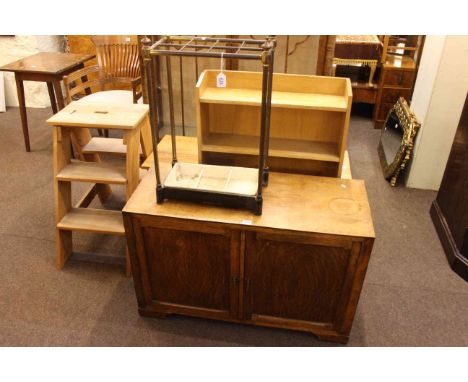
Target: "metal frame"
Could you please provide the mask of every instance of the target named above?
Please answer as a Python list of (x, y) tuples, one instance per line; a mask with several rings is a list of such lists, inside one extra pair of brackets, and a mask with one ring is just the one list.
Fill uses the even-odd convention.
[[(154, 161), (155, 166), (157, 203), (163, 203), (165, 199), (173, 199), (215, 204), (248, 209), (260, 216), (262, 209), (262, 187), (268, 183), (268, 169), (266, 162), (268, 156), (270, 123), (274, 52), (276, 45), (276, 41), (273, 37), (269, 37), (265, 40), (192, 36), (165, 36), (153, 44), (150, 39), (146, 37), (142, 40), (142, 53), (147, 77), (148, 95), (150, 110)], [(229, 195), (218, 192), (199, 190), (184, 190), (172, 187), (164, 187), (161, 180), (157, 147), (158, 139), (158, 96), (158, 80), (154, 62), (158, 62), (163, 55), (166, 59), (166, 65), (171, 131), (172, 155), (172, 166), (177, 162), (176, 141), (171, 61), (172, 56), (181, 57), (198, 57), (232, 59), (258, 60), (262, 62), (263, 70), (259, 157), (258, 186), (256, 195), (252, 197), (240, 195)]]

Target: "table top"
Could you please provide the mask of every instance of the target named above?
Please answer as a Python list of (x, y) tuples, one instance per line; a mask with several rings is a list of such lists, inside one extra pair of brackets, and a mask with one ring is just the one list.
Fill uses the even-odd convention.
[(340, 35), (336, 37), (334, 57), (344, 59), (379, 60), (383, 45), (382, 44), (376, 35)]
[(41, 52), (36, 54), (35, 54), (5, 65), (0, 68), (1, 71), (5, 71), (29, 73), (55, 74), (59, 74), (68, 70), (79, 64), (96, 57), (92, 54), (82, 54), (53, 52)]
[(46, 121), (49, 125), (58, 126), (87, 127), (91, 127), (109, 129), (130, 130), (137, 126), (149, 113), (149, 107), (145, 104), (125, 104), (91, 103), (89, 104), (76, 101), (71, 103)]
[(362, 44), (381, 45), (381, 41), (379, 39), (377, 35), (337, 35), (336, 38), (336, 44)]
[[(294, 231), (356, 237), (375, 237), (371, 214), (364, 182), (363, 180), (343, 179), (271, 172), (268, 186), (263, 189), (263, 214), (257, 217), (248, 211), (177, 201), (167, 201), (162, 204), (156, 204), (155, 188), (156, 184), (154, 168), (150, 168), (122, 211), (129, 213), (221, 223), (237, 226), (252, 226)], [(179, 162), (197, 163), (197, 149), (196, 138), (184, 137), (177, 137), (177, 152)], [(158, 152), (162, 181), (166, 177), (171, 167), (171, 151), (170, 136), (165, 136), (158, 146)]]

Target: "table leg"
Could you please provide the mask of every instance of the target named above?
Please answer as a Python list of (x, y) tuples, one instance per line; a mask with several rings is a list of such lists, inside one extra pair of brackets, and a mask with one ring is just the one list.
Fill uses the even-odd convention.
[(371, 63), (369, 64), (370, 68), (369, 82), (369, 86), (371, 86), (373, 84), (373, 80), (377, 65), (377, 62), (373, 63)]
[(57, 105), (54, 90), (53, 85), (51, 82), (47, 82), (47, 84), (49, 95), (50, 100), (53, 113), (56, 114), (58, 110), (57, 109)]
[(58, 109), (59, 110), (63, 109), (65, 105), (64, 104), (64, 99), (62, 91), (61, 84), (60, 80), (57, 80), (53, 82), (53, 86), (55, 91), (57, 101)]
[(25, 146), (27, 152), (31, 152), (30, 146), (27, 117), (26, 110), (25, 97), (23, 81), (19, 76), (18, 73), (15, 73), (15, 78), (17, 90), (19, 104), (21, 120)]

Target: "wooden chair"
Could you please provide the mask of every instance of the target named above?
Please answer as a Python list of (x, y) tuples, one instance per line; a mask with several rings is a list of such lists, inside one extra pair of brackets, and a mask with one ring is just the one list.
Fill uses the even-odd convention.
[(93, 102), (100, 103), (106, 102), (117, 103), (126, 103), (130, 102), (137, 103), (142, 96), (139, 51), (137, 36), (93, 36), (92, 40), (96, 47), (96, 52), (98, 65), (86, 67), (71, 74), (65, 77), (64, 81), (66, 93), (66, 103), (79, 99), (83, 102), (89, 103)]
[[(63, 79), (65, 87), (66, 103), (76, 101), (80, 103), (113, 104), (119, 104), (138, 103), (142, 101), (139, 50), (137, 36), (93, 36), (92, 40), (95, 45), (98, 64), (93, 66), (89, 66), (72, 73)], [(79, 148), (74, 141), (74, 150), (87, 154), (89, 148), (91, 153), (126, 154), (126, 148), (121, 138), (108, 138), (108, 132), (97, 129), (100, 136), (105, 134), (106, 138), (96, 137), (91, 139), (91, 143), (85, 147)], [(151, 133), (142, 128), (142, 145), (145, 140), (145, 149), (140, 151), (145, 159), (149, 149), (148, 140), (151, 140)]]

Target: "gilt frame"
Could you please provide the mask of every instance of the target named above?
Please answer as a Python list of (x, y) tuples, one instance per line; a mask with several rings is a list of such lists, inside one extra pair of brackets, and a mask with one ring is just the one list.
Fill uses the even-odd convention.
[(406, 167), (407, 163), (411, 157), (414, 145), (414, 139), (421, 125), (415, 114), (411, 111), (406, 100), (401, 96), (390, 110), (387, 115), (382, 133), (383, 134), (389, 118), (394, 111), (403, 129), (403, 135), (399, 150), (391, 163), (387, 163), (381, 139), (379, 142), (378, 151), (381, 165), (385, 179), (389, 180), (391, 186), (395, 186), (400, 172)]

